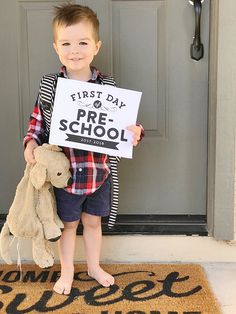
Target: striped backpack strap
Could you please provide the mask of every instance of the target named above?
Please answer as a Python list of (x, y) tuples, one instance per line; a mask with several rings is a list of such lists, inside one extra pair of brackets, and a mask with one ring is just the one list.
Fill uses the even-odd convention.
[(100, 78), (101, 85), (108, 85), (116, 87), (116, 83), (113, 77), (109, 76), (105, 76), (101, 75)]
[(108, 226), (109, 229), (113, 228), (115, 224), (117, 216), (118, 211), (119, 199), (119, 189), (118, 170), (118, 163), (120, 159), (119, 157), (111, 156), (109, 156), (110, 168), (111, 168), (112, 188), (112, 195), (111, 210), (109, 215)]
[(44, 75), (41, 80), (40, 87), (40, 92), (41, 100), (45, 102), (50, 103), (52, 106), (54, 100), (57, 81), (59, 74), (47, 74), (49, 75)]
[(51, 120), (55, 95), (56, 89), (57, 81), (59, 74), (49, 74), (43, 76), (40, 83), (40, 89), (39, 93), (40, 97), (40, 104), (42, 111), (43, 116), (45, 123), (45, 134), (46, 138), (48, 138), (50, 130)]
[[(110, 167), (111, 169), (112, 189), (112, 197), (111, 210), (109, 215), (108, 224), (108, 228), (110, 229), (114, 227), (116, 220), (118, 211), (119, 201), (119, 189), (118, 168), (118, 163), (121, 159), (118, 157), (113, 156), (109, 156)], [(104, 85), (116, 86), (116, 83), (112, 76), (102, 76), (100, 77), (101, 81), (101, 84)]]

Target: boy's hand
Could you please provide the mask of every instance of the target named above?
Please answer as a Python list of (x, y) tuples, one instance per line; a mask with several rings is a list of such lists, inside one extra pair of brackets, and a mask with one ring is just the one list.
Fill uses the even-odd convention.
[(27, 163), (31, 163), (32, 164), (36, 163), (36, 161), (34, 155), (34, 149), (39, 146), (35, 140), (33, 139), (28, 142), (27, 141), (26, 147), (24, 153), (24, 157)]
[(132, 132), (133, 134), (133, 140), (132, 144), (135, 146), (137, 145), (140, 140), (141, 132), (141, 127), (136, 125), (130, 125), (132, 126), (128, 126), (127, 129), (128, 130)]

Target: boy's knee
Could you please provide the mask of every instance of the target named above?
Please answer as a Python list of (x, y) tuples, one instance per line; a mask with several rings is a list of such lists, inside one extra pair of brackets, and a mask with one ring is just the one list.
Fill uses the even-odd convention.
[(63, 222), (64, 226), (64, 230), (75, 229), (77, 229), (79, 221), (74, 221), (72, 222)]
[(86, 227), (95, 228), (100, 227), (101, 223), (101, 217), (99, 216), (92, 215), (85, 213), (83, 213), (81, 217), (82, 222), (84, 227)]

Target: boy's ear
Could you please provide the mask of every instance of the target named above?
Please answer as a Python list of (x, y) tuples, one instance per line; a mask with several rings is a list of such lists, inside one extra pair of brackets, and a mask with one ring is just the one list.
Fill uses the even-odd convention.
[(53, 42), (53, 46), (57, 54), (58, 54), (58, 51), (57, 46), (55, 42)]
[(99, 40), (98, 42), (97, 40), (96, 46), (96, 50), (94, 56), (97, 55), (101, 47), (102, 43), (103, 42)]

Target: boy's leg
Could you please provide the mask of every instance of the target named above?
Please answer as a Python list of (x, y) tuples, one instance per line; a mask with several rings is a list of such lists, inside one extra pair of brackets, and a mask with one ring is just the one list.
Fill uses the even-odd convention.
[(99, 264), (101, 248), (102, 238), (101, 221), (101, 217), (93, 215), (83, 212), (81, 216), (81, 219), (84, 227), (83, 236), (85, 247), (86, 261), (87, 259), (88, 275), (96, 280), (105, 287), (109, 287), (109, 286), (114, 284), (114, 277), (109, 274), (102, 269)]
[(79, 220), (72, 222), (64, 222), (64, 229), (61, 237), (58, 242), (58, 248), (61, 266), (61, 275), (60, 277), (54, 286), (53, 290), (60, 294), (69, 294), (72, 286), (74, 274), (74, 256), (76, 237), (76, 232)]

